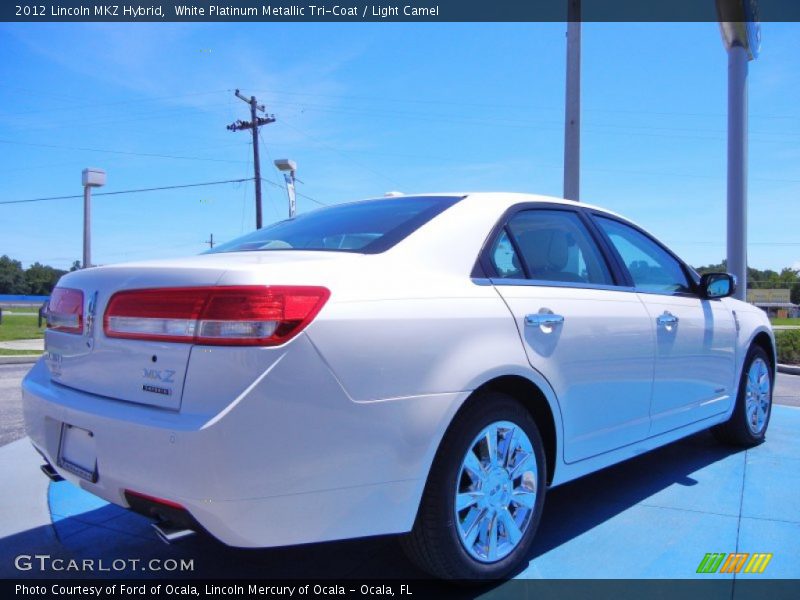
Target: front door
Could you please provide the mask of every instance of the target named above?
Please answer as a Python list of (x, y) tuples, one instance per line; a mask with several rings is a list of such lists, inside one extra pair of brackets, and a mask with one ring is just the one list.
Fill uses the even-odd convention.
[(728, 409), (736, 394), (735, 369), (736, 326), (732, 315), (722, 301), (700, 298), (680, 262), (650, 237), (635, 228), (614, 219), (596, 216), (596, 222), (608, 237), (630, 274), (639, 297), (647, 309), (656, 340), (656, 358), (651, 415), (651, 436), (666, 432), (718, 414)]

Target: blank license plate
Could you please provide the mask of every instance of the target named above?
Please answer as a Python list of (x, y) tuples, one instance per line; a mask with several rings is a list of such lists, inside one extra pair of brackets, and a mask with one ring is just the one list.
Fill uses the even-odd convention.
[(58, 461), (58, 466), (86, 480), (93, 482), (97, 482), (96, 445), (94, 435), (91, 431), (73, 426), (62, 422)]

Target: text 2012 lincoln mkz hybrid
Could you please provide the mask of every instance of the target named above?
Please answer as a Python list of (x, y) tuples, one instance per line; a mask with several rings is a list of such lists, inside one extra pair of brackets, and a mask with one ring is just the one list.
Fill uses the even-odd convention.
[(776, 359), (771, 326), (762, 310), (732, 298), (736, 280), (726, 273), (699, 275), (641, 228), (614, 214), (592, 206), (533, 195), (478, 193), (381, 198), (324, 208), (258, 230), (199, 256), (91, 268), (64, 275), (50, 298), (45, 354), (23, 381), (24, 410), (30, 439), (49, 464), (43, 469), (109, 501), (157, 518), (165, 534), (201, 528), (232, 547), (269, 547), (384, 534), (404, 534), (403, 545), (420, 567), (441, 578), (502, 578), (527, 560), (548, 489), (710, 427), (725, 441), (748, 446), (763, 441), (769, 420)]

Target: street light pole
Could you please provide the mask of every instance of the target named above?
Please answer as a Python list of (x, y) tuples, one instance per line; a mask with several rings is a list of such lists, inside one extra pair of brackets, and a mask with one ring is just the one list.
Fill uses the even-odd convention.
[(84, 190), (84, 208), (83, 231), (83, 249), (82, 264), (83, 268), (88, 268), (92, 266), (91, 255), (91, 189), (94, 187), (100, 187), (106, 184), (106, 174), (104, 170), (95, 168), (87, 168), (82, 170), (82, 183)]
[(728, 54), (728, 124), (727, 165), (727, 270), (736, 276), (738, 283), (734, 297), (746, 301), (747, 291), (747, 158), (748, 100), (747, 96), (748, 62), (758, 57), (761, 40), (757, 0), (715, 0), (723, 41)]
[(84, 198), (83, 233), (83, 247), (82, 262), (83, 268), (87, 268), (91, 266), (91, 186), (87, 185), (84, 185)]
[(727, 270), (737, 276), (738, 284), (735, 297), (746, 300), (747, 274), (747, 140), (748, 118), (747, 99), (748, 55), (746, 48), (736, 45), (728, 50), (728, 133), (727, 158)]
[(296, 192), (295, 187), (297, 166), (295, 161), (288, 159), (276, 159), (274, 163), (277, 169), (283, 173), (286, 187), (289, 205), (289, 217), (292, 218), (296, 215)]

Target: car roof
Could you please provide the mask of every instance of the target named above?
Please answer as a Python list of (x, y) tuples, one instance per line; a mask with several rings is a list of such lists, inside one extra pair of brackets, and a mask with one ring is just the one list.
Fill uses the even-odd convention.
[(505, 209), (517, 204), (532, 202), (559, 204), (573, 207), (578, 206), (599, 211), (629, 221), (626, 217), (603, 207), (583, 202), (578, 202), (557, 197), (539, 194), (512, 192), (504, 192), (495, 191), (491, 192), (440, 192), (405, 194), (398, 194), (385, 197), (391, 199), (421, 197), (463, 198), (470, 201), (481, 202), (494, 202)]

